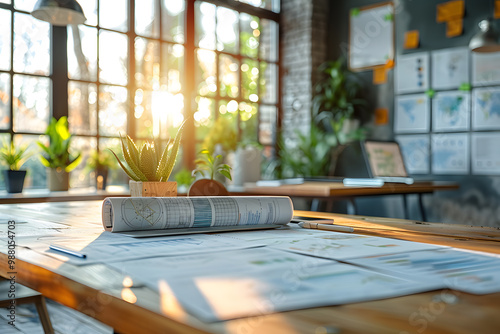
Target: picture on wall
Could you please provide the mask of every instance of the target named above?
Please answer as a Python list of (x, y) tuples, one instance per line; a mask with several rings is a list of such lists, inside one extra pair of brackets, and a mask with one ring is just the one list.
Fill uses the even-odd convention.
[(432, 52), (432, 89), (454, 89), (458, 88), (465, 83), (469, 83), (469, 58), (470, 52), (467, 47), (461, 47), (457, 48), (453, 48), (435, 51)]
[(394, 132), (398, 133), (417, 133), (428, 132), (430, 129), (430, 101), (427, 95), (423, 94), (416, 94), (412, 95), (396, 96), (395, 107)]
[(500, 150), (498, 146), (500, 142), (500, 133), (472, 133), (472, 155), (471, 159), (472, 165), (472, 172), (475, 174), (500, 175)]
[(491, 130), (500, 129), (500, 88), (489, 87), (487, 88), (478, 88), (473, 90), (472, 95), (472, 130)]
[(429, 79), (430, 75), (429, 66), (429, 53), (425, 52), (426, 53), (417, 53), (398, 56), (396, 60), (396, 69), (395, 74), (396, 78), (395, 87), (396, 93), (402, 94), (400, 93), (425, 92), (429, 87)]
[(469, 170), (469, 135), (466, 133), (456, 133), (452, 134), (431, 134), (431, 141), (432, 163), (432, 173), (439, 174), (468, 174)]
[(430, 140), (428, 135), (400, 135), (395, 137), (395, 140), (399, 143), (403, 156), (406, 168), (409, 174), (429, 174), (430, 169), (429, 165), (430, 161)]
[(482, 86), (494, 84), (500, 84), (500, 68), (498, 65), (500, 62), (500, 52), (486, 53), (482, 53), (472, 52), (472, 82), (474, 86)]
[(453, 92), (440, 92), (435, 94), (432, 101), (432, 126), (434, 131), (454, 131), (469, 130), (470, 126), (470, 92), (455, 91)]

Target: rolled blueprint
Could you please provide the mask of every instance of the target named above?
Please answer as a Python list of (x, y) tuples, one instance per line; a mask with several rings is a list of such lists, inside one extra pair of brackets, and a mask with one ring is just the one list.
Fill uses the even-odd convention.
[(174, 229), (179, 228), (202, 228), (249, 225), (285, 225), (290, 221), (293, 215), (293, 206), (290, 198), (285, 196), (276, 197), (246, 196), (236, 197), (221, 196), (217, 197), (109, 197), (104, 200), (102, 208), (103, 227), (106, 231), (119, 232)]

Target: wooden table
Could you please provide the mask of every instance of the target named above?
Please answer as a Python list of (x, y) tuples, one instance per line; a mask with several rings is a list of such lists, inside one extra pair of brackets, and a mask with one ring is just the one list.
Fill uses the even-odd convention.
[[(479, 296), (451, 290), (442, 290), (389, 299), (337, 306), (313, 308), (209, 324), (202, 322), (184, 311), (174, 298), (167, 293), (161, 294), (143, 286), (124, 287), (125, 274), (116, 271), (102, 264), (96, 264), (77, 267), (24, 248), (17, 248), (16, 277), (18, 282), (41, 292), (47, 297), (80, 311), (111, 326), (121, 333), (294, 333), (444, 333), (497, 333), (500, 326), (500, 293)], [(338, 224), (354, 227), (358, 233), (457, 247), (500, 254), (500, 233), (499, 229), (445, 224), (423, 223), (397, 219), (377, 218), (297, 211), (296, 215), (334, 218)], [(100, 223), (100, 202), (80, 202), (0, 205), (0, 214), (2, 221), (11, 216), (24, 217), (23, 229), (44, 229), (40, 221), (66, 223), (70, 229), (75, 223), (98, 227)], [(0, 275), (5, 276), (10, 272), (3, 244), (0, 248)], [(453, 296), (454, 302), (444, 303), (442, 296)], [(130, 291), (136, 296), (137, 300), (130, 299)]]
[[(410, 185), (402, 183), (386, 183), (382, 186), (378, 187), (356, 186), (346, 186), (341, 182), (305, 182), (302, 184), (296, 184), (284, 185), (273, 187), (264, 187), (253, 184), (246, 184), (244, 190), (247, 195), (272, 195), (276, 196), (281, 195), (295, 197), (299, 197), (312, 198), (314, 201), (310, 211), (318, 211), (319, 205), (319, 200), (327, 200), (330, 206), (333, 199), (346, 199), (351, 203), (353, 211), (349, 213), (357, 214), (354, 198), (366, 196), (397, 195), (403, 195), (405, 215), (408, 219), (407, 210), (407, 200), (406, 195), (411, 194), (418, 194), (419, 204), (423, 221), (427, 221), (422, 196), (424, 194), (431, 194), (437, 191), (445, 191), (456, 190), (460, 187), (457, 183), (438, 181), (432, 181), (426, 182), (418, 181)], [(332, 211), (328, 207), (326, 211)]]

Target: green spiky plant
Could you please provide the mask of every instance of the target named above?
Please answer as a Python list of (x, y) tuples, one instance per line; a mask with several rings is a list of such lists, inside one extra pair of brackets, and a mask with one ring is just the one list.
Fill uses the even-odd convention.
[(121, 147), (125, 163), (121, 161), (117, 154), (110, 149), (121, 167), (130, 178), (135, 181), (150, 182), (167, 182), (174, 167), (180, 144), (183, 129), (185, 122), (180, 126), (174, 140), (170, 139), (162, 153), (159, 144), (154, 141), (144, 143), (140, 149), (129, 136), (121, 137)]
[(0, 149), (0, 159), (8, 166), (9, 170), (15, 171), (20, 170), (21, 166), (30, 158), (27, 152), (28, 147), (26, 145), (18, 147), (16, 147), (12, 141), (9, 146), (5, 141)]

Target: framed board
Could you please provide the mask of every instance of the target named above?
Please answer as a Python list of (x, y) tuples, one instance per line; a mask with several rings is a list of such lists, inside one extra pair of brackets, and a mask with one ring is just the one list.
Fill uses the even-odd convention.
[(394, 10), (392, 2), (386, 2), (378, 4), (359, 8), (352, 8), (350, 12), (349, 41), (349, 69), (357, 71), (383, 65), (394, 58)]

